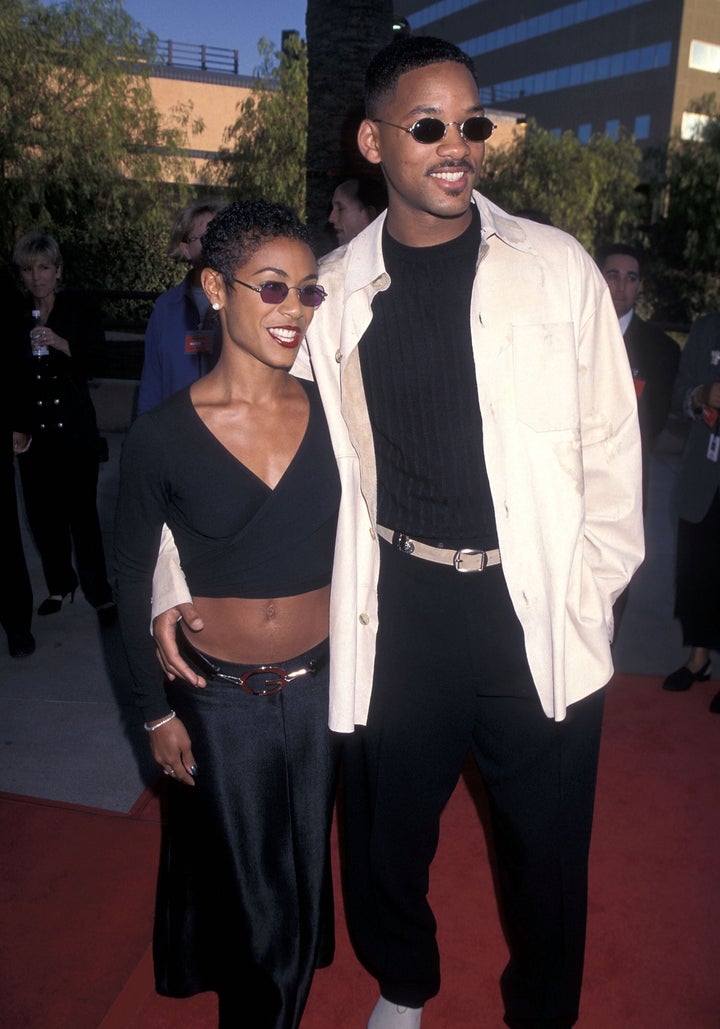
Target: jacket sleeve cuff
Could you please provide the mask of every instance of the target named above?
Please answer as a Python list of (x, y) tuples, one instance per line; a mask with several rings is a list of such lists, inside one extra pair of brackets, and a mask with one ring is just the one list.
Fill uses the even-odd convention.
[(165, 611), (184, 603), (191, 603), (192, 599), (180, 563), (179, 555), (172, 534), (168, 528), (164, 526), (153, 579), (151, 623), (152, 632), (152, 620)]

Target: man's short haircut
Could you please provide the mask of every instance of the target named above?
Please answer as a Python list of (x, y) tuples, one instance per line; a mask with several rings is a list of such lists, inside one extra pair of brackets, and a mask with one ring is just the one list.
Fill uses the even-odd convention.
[(180, 244), (187, 241), (187, 236), (191, 233), (193, 224), (198, 217), (207, 214), (215, 215), (227, 205), (223, 202), (215, 199), (205, 199), (197, 201), (180, 211), (176, 218), (171, 231), (167, 252), (169, 258), (179, 261), (185, 260), (180, 248)]
[(605, 244), (596, 251), (596, 262), (601, 270), (609, 258), (614, 255), (621, 255), (633, 258), (637, 261), (640, 280), (644, 278), (646, 267), (646, 258), (644, 252), (638, 247), (633, 245), (621, 243)]
[(461, 64), (468, 69), (477, 85), (479, 85), (474, 64), (471, 58), (453, 43), (431, 36), (401, 36), (377, 53), (370, 62), (365, 75), (365, 111), (368, 118), (375, 117), (385, 100), (395, 92), (399, 77), (406, 73), (435, 63), (454, 62)]
[(356, 176), (350, 176), (339, 183), (340, 187), (352, 184), (354, 188), (354, 194), (359, 204), (365, 209), (372, 208), (376, 216), (386, 209), (388, 200), (387, 191), (384, 179), (378, 176), (361, 174)]

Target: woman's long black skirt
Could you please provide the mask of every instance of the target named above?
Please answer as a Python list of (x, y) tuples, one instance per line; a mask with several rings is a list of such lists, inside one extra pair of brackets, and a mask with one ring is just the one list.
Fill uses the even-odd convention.
[[(159, 874), (154, 939), (156, 986), (160, 994), (182, 998), (208, 989), (219, 993), (220, 1025), (258, 1029), (297, 1029), (316, 968), (330, 963), (335, 946), (329, 843), (336, 778), (336, 743), (328, 728), (328, 676), (327, 643), (282, 665), (288, 671), (305, 666), (312, 657), (322, 666), (316, 674), (299, 677), (274, 695), (256, 696), (216, 679), (200, 690), (180, 680), (165, 683), (169, 702), (187, 728), (198, 769), (195, 788), (169, 781)], [(239, 676), (249, 667), (219, 662), (224, 673)]]

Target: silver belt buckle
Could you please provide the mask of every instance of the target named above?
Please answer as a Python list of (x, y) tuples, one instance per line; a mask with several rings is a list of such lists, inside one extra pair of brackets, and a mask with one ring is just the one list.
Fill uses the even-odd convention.
[[(483, 550), (466, 548), (456, 551), (453, 560), (455, 570), (461, 573), (471, 573), (484, 571), (487, 566), (487, 552)], [(466, 556), (481, 556), (480, 567), (462, 567), (463, 557)]]

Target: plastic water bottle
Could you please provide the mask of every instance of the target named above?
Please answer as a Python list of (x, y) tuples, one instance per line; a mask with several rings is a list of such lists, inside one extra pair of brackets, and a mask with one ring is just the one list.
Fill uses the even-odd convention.
[[(47, 356), (49, 352), (48, 347), (38, 338), (33, 337), (31, 332), (31, 340), (32, 352), (34, 357), (40, 357)], [(42, 327), (41, 311), (37, 310), (32, 310), (33, 325), (33, 329)]]

